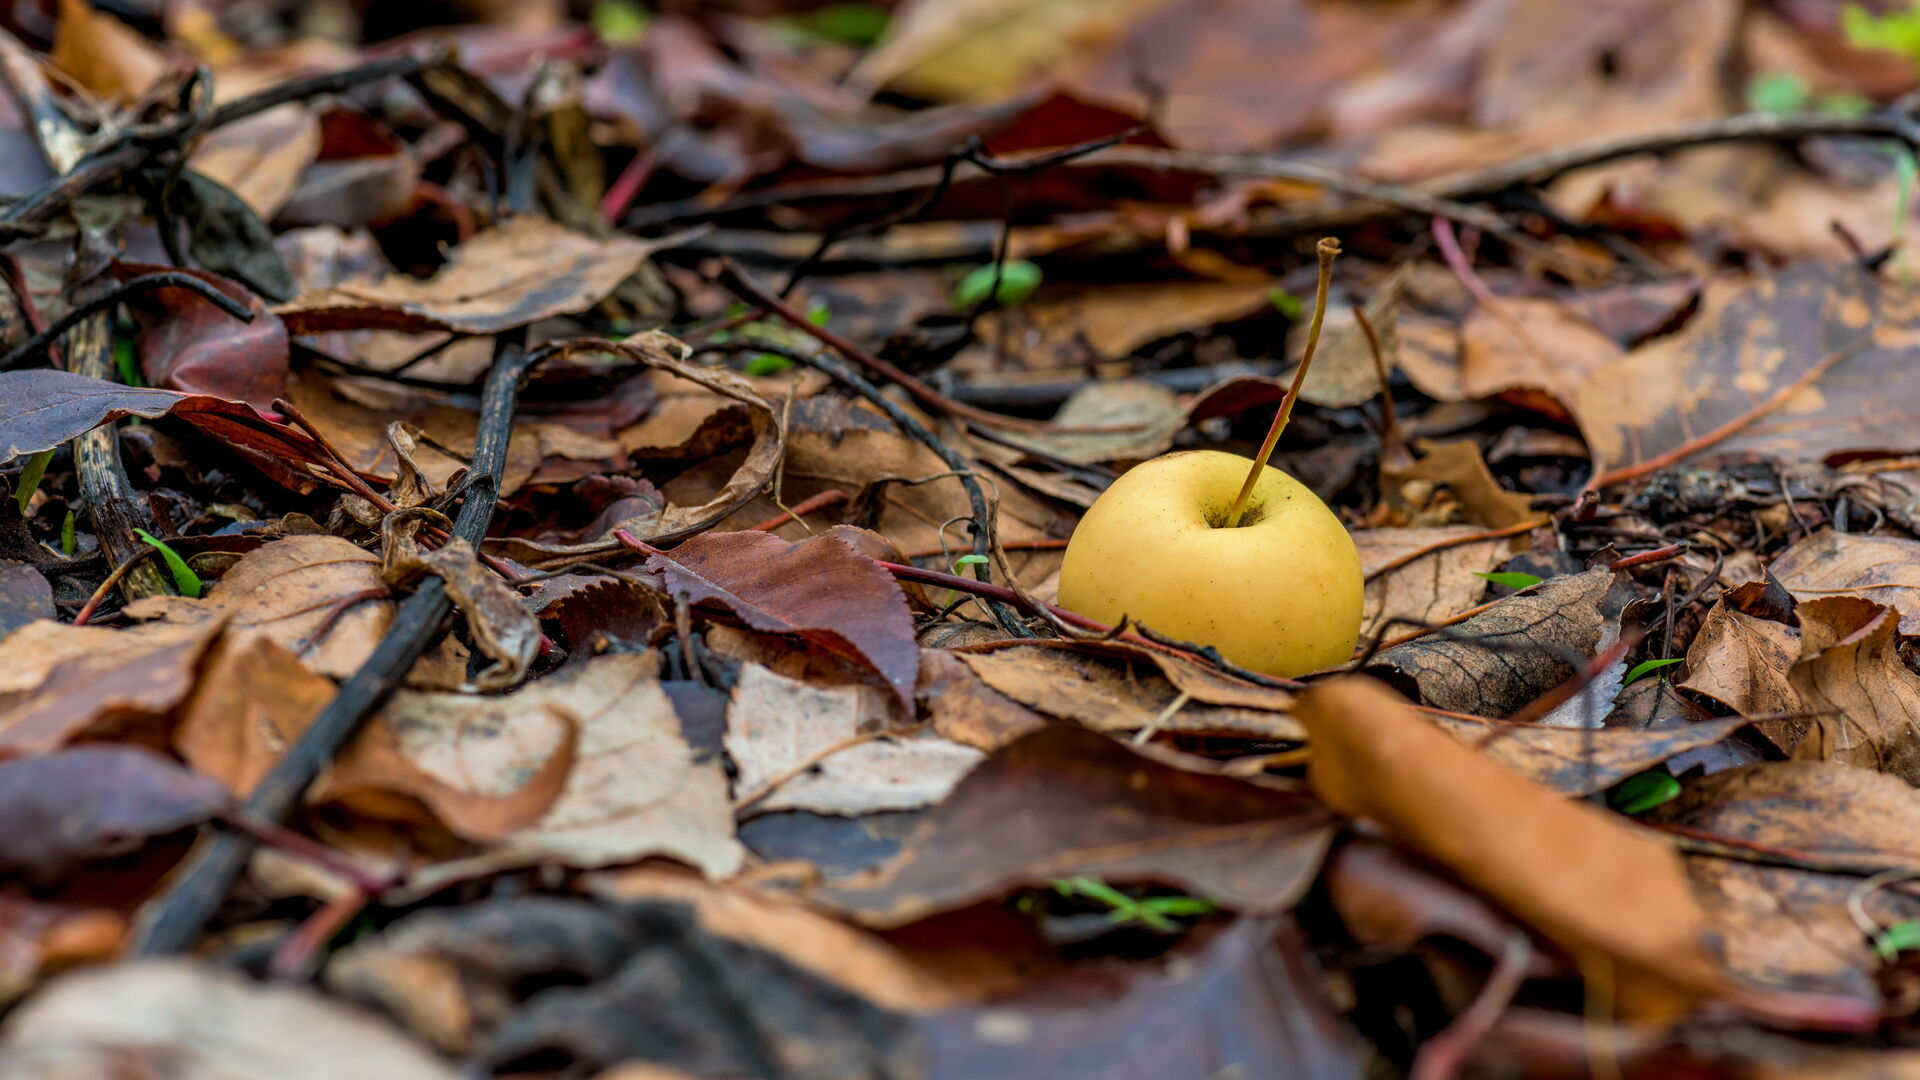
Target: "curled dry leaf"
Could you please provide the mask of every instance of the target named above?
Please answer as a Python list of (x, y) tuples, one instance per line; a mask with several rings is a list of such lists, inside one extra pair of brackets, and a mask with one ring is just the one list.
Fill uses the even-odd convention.
[(1899, 614), (1893, 609), (1859, 597), (1833, 596), (1801, 603), (1797, 608), (1801, 624), (1801, 653), (1790, 673), (1790, 681), (1805, 709), (1820, 712), (1793, 753), (1798, 759), (1834, 761), (1894, 774), (1911, 783), (1920, 784), (1920, 678), (1907, 668), (1899, 656), (1897, 637)]
[(462, 615), (473, 646), (496, 662), (473, 677), (473, 688), (483, 692), (501, 691), (521, 682), (538, 654), (541, 631), (538, 622), (526, 609), (519, 594), (479, 561), (472, 546), (457, 536), (433, 551), (420, 552), (417, 545), (388, 543), (389, 564), (381, 575), (398, 586), (421, 575), (439, 576), (445, 583), (447, 594)]
[(165, 286), (143, 291), (125, 302), (139, 327), (133, 346), (148, 384), (244, 402), (266, 412), (284, 392), (289, 368), (289, 340), (286, 330), (258, 296), (240, 284), (207, 271), (116, 261), (112, 272), (122, 281), (159, 272), (190, 274), (252, 312), (253, 321), (242, 323), (218, 308), (210, 300), (183, 287)]
[[(0, 699), (0, 754), (44, 754), (84, 735), (126, 734), (129, 730), (163, 721), (192, 691), (199, 676), (201, 659), (222, 630), (217, 618), (195, 627), (147, 635), (123, 634), (98, 629), (88, 635), (63, 626), (56, 636), (81, 649), (56, 661), (31, 692)], [(44, 627), (62, 624), (30, 623), (9, 636), (8, 642), (32, 640)]]
[(941, 649), (927, 648), (922, 650), (919, 680), (919, 705), (930, 720), (936, 733), (955, 742), (989, 752), (1045, 726), (1048, 718), (986, 685), (955, 653)]
[[(938, 802), (985, 757), (980, 751), (932, 734), (875, 739), (838, 749), (823, 759), (818, 756), (856, 737), (884, 729), (891, 715), (885, 693), (865, 686), (818, 686), (779, 675), (756, 663), (743, 665), (727, 711), (726, 749), (737, 770), (735, 799), (753, 798), (756, 811), (799, 809), (850, 816), (878, 811), (912, 809)], [(792, 770), (816, 759), (819, 765), (796, 777)]]
[(265, 985), (229, 968), (183, 960), (147, 960), (79, 971), (60, 977), (10, 1014), (0, 1029), (0, 1073), (19, 1080), (59, 1080), (145, 1073), (183, 1080), (230, 1080), (241, 1077), (273, 1077), (279, 1080), (325, 1080), (348, 1075), (397, 1080), (457, 1080), (457, 1071), (380, 1021), (303, 987), (282, 983)]
[(130, 618), (191, 625), (222, 618), (236, 645), (260, 636), (278, 643), (323, 674), (339, 679), (350, 676), (374, 649), (392, 616), (389, 592), (380, 575), (380, 559), (344, 539), (323, 535), (298, 535), (276, 540), (242, 556), (200, 600), (161, 595), (134, 602), (125, 609)]
[(1617, 1008), (1624, 1017), (1672, 1017), (1727, 990), (1724, 974), (1702, 944), (1706, 918), (1691, 892), (1680, 859), (1671, 849), (1593, 807), (1570, 801), (1452, 740), (1385, 687), (1360, 677), (1320, 684), (1301, 698), (1296, 714), (1313, 740), (1308, 779), (1328, 805), (1346, 815), (1375, 820), (1408, 845), (1439, 862), (1565, 949), (1589, 972), (1610, 971)]
[(1479, 723), (1442, 716), (1433, 721), (1462, 742), (1521, 775), (1568, 795), (1587, 795), (1609, 788), (1625, 779), (1692, 750), (1715, 744), (1746, 725), (1745, 718), (1733, 717), (1641, 729), (1615, 727), (1581, 728)]
[(1332, 835), (1330, 819), (1312, 799), (1201, 770), (1201, 760), (1181, 757), (1192, 769), (1130, 749), (1104, 735), (1056, 725), (1001, 748), (963, 780), (947, 800), (928, 811), (922, 828), (896, 858), (871, 871), (829, 882), (808, 895), (871, 926), (896, 927), (1063, 877), (1087, 875), (1117, 883), (1150, 882), (1169, 885), (1244, 913), (1275, 912), (1289, 908), (1313, 880)]
[(304, 294), (276, 309), (292, 334), (361, 329), (449, 330), (472, 334), (493, 334), (555, 316), (584, 310), (600, 302), (639, 269), (657, 245), (622, 235), (596, 238), (577, 233), (541, 216), (519, 216), (479, 233), (456, 247), (447, 265), (426, 281), (398, 272), (376, 281), (350, 282)]
[(911, 710), (920, 652), (914, 640), (912, 616), (900, 588), (891, 575), (837, 537), (824, 535), (793, 543), (763, 532), (743, 531), (695, 536), (665, 555), (648, 556), (646, 567), (664, 578), (669, 592), (682, 604), (719, 603), (759, 631), (797, 635), (811, 644), (879, 673), (907, 709)]
[[(1920, 864), (1920, 791), (1891, 776), (1830, 762), (1796, 761), (1747, 766), (1688, 781), (1680, 797), (1650, 812), (1649, 819), (1865, 868)], [(1719, 952), (1732, 971), (1758, 984), (1787, 989), (1842, 994), (1878, 1002), (1875, 973), (1881, 968), (1867, 937), (1848, 912), (1848, 899), (1863, 883), (1859, 875), (1827, 873), (1691, 854), (1686, 865), (1719, 940)], [(1865, 910), (1882, 925), (1920, 917), (1920, 899), (1900, 887), (1866, 891)]]
[(123, 745), (91, 745), (36, 756), (0, 761), (0, 819), (8, 823), (0, 839), (0, 874), (18, 874), (37, 881), (51, 880), (76, 862), (127, 853), (149, 839), (205, 822), (230, 804), (223, 786), (149, 750)]
[[(1458, 544), (1427, 555), (1391, 571), (1380, 572), (1389, 562), (1433, 544), (1482, 531), (1475, 526), (1460, 525), (1429, 528), (1392, 528), (1357, 530), (1353, 534), (1366, 578), (1362, 636), (1399, 636), (1422, 623), (1442, 621), (1477, 604), (1486, 584), (1477, 574), (1493, 570), (1504, 558), (1513, 541), (1497, 539)], [(1417, 620), (1395, 624), (1396, 619)]]
[(586, 869), (662, 855), (686, 862), (717, 878), (732, 875), (742, 860), (719, 761), (698, 762), (681, 735), (679, 719), (658, 680), (658, 653), (595, 656), (534, 682), (512, 694), (494, 698), (400, 691), (378, 716), (397, 741), (397, 752), (431, 777), (458, 790), (495, 797), (518, 789), (564, 748), (568, 726), (552, 714), (557, 709), (571, 715), (578, 730), (577, 755), (558, 798), (536, 824), (508, 836), (476, 857), (427, 869), (418, 878), (422, 887), (472, 874), (549, 862)]
[(1582, 662), (1603, 647), (1616, 606), (1609, 597), (1615, 574), (1603, 568), (1557, 577), (1506, 598), (1488, 610), (1447, 629), (1379, 652), (1364, 672), (1381, 677), (1405, 691), (1416, 692), (1423, 703), (1452, 711), (1504, 718), (1566, 680), (1575, 672), (1575, 660)]
[(1475, 443), (1465, 440), (1443, 443), (1424, 440), (1417, 444), (1423, 455), (1410, 465), (1382, 469), (1382, 480), (1389, 485), (1403, 485), (1412, 480), (1447, 486), (1474, 522), (1488, 528), (1501, 528), (1545, 520), (1545, 514), (1532, 508), (1532, 496), (1504, 489), (1490, 472)]
[(1799, 632), (1793, 627), (1744, 613), (1723, 600), (1715, 604), (1689, 647), (1687, 657), (1688, 676), (1677, 689), (1709, 698), (1741, 715), (1761, 715), (1796, 712), (1802, 706), (1788, 674), (1801, 652)]
[(1840, 533), (1826, 528), (1794, 544), (1773, 561), (1768, 571), (1796, 600), (1805, 601), (1833, 595), (1859, 596), (1895, 608), (1900, 614), (1900, 633), (1908, 635), (1920, 634), (1920, 539)]

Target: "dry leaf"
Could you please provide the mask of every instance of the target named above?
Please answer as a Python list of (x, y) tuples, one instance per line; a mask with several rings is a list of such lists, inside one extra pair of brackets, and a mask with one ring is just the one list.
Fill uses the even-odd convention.
[(1220, 323), (1271, 310), (1270, 283), (1172, 282), (1109, 284), (1087, 289), (1044, 289), (1031, 301), (1015, 309), (994, 312), (981, 319), (982, 341), (1011, 340), (1022, 354), (1033, 358), (1032, 367), (1067, 368), (1092, 362), (1117, 360), (1154, 341), (1185, 331), (1202, 331)]
[(1900, 659), (1896, 634), (1899, 614), (1893, 609), (1859, 597), (1833, 596), (1801, 603), (1797, 609), (1801, 624), (1800, 657), (1791, 670), (1790, 681), (1805, 709), (1824, 713), (1813, 717), (1811, 729), (1792, 753), (1800, 760), (1829, 760), (1889, 773), (1920, 785), (1920, 679)]
[(1447, 717), (1435, 717), (1433, 721), (1465, 744), (1519, 774), (1568, 795), (1586, 795), (1598, 792), (1688, 751), (1716, 744), (1747, 724), (1743, 717), (1731, 717), (1642, 729), (1607, 727), (1598, 729), (1479, 723)]
[(726, 749), (737, 770), (735, 799), (764, 795), (752, 804), (759, 811), (800, 809), (849, 816), (888, 810), (912, 809), (938, 802), (985, 756), (979, 751), (932, 734), (872, 740), (835, 751), (801, 776), (790, 776), (791, 769), (856, 736), (884, 728), (892, 716), (885, 693), (866, 686), (819, 686), (781, 676), (756, 663), (742, 666), (727, 712)]
[[(1835, 763), (1798, 761), (1740, 767), (1688, 781), (1680, 797), (1652, 811), (1648, 818), (1725, 837), (1861, 866), (1910, 865), (1920, 861), (1920, 793), (1896, 778)], [(1848, 899), (1862, 883), (1861, 877), (1760, 864), (1705, 855), (1688, 856), (1687, 868), (1720, 941), (1719, 952), (1730, 969), (1748, 980), (1778, 988), (1844, 994), (1877, 1003), (1880, 999), (1875, 976), (1880, 967), (1870, 942), (1848, 912)], [(1868, 913), (1883, 925), (1920, 917), (1920, 899), (1899, 888), (1873, 889), (1862, 898)]]
[(18, 874), (35, 881), (51, 880), (75, 862), (123, 854), (136, 849), (148, 839), (205, 822), (230, 804), (228, 794), (219, 784), (153, 752), (132, 746), (90, 745), (37, 756), (0, 761), (0, 819), (8, 824), (0, 840), (0, 874)]
[(1179, 767), (1088, 731), (1062, 726), (1046, 729), (1006, 746), (967, 776), (947, 800), (926, 813), (925, 823), (899, 856), (872, 871), (831, 882), (808, 895), (871, 926), (896, 927), (1063, 877), (1091, 875), (1113, 883), (1152, 882), (1168, 885), (1251, 914), (1289, 908), (1313, 879), (1331, 836), (1328, 819), (1312, 800), (1212, 773)]
[(1856, 595), (1894, 608), (1900, 612), (1900, 632), (1907, 635), (1920, 634), (1920, 541), (1898, 537), (1853, 534), (1824, 529), (1792, 545), (1768, 566), (1773, 578), (1799, 601), (1834, 595)]
[(276, 1080), (329, 1080), (348, 1075), (395, 1080), (456, 1080), (458, 1072), (382, 1022), (297, 985), (262, 983), (230, 969), (186, 960), (146, 960), (80, 971), (60, 977), (14, 1011), (0, 1027), (0, 1072), (17, 1080), (77, 1080), (82, 1077), (163, 1075), (172, 1080), (231, 1080), (272, 1077)]
[(649, 555), (645, 566), (665, 579), (668, 591), (682, 604), (719, 603), (759, 631), (796, 635), (824, 650), (863, 665), (880, 675), (907, 709), (911, 710), (920, 652), (913, 638), (913, 619), (900, 588), (889, 573), (836, 536), (821, 535), (794, 544), (764, 532), (742, 531), (697, 535), (664, 555)]
[[(136, 635), (99, 631), (105, 637), (69, 631), (61, 637), (88, 650), (57, 660), (32, 692), (0, 700), (0, 754), (44, 754), (84, 735), (126, 735), (130, 729), (163, 721), (192, 690), (198, 677), (201, 659), (222, 630), (216, 619), (186, 632), (155, 635), (148, 643)], [(7, 639), (32, 640), (42, 623), (29, 623)]]
[(520, 216), (477, 234), (454, 248), (448, 264), (428, 280), (397, 273), (377, 281), (345, 283), (303, 295), (275, 309), (292, 334), (358, 329), (451, 330), (472, 334), (494, 334), (554, 316), (584, 310), (601, 301), (641, 267), (657, 244), (617, 235), (602, 239), (578, 234), (542, 216)]
[(1622, 1017), (1672, 1017), (1727, 990), (1724, 975), (1702, 945), (1706, 918), (1690, 890), (1679, 858), (1672, 850), (1588, 805), (1571, 802), (1459, 744), (1378, 683), (1352, 677), (1319, 684), (1302, 698), (1296, 713), (1311, 737), (1310, 782), (1331, 807), (1347, 815), (1375, 820), (1413, 848), (1431, 857), (1573, 954), (1590, 978), (1609, 978)]
[(1532, 521), (1545, 521), (1545, 515), (1533, 509), (1531, 496), (1504, 489), (1491, 474), (1475, 443), (1463, 440), (1441, 444), (1423, 440), (1416, 445), (1424, 455), (1412, 465), (1382, 470), (1383, 481), (1395, 485), (1417, 480), (1448, 486), (1475, 523), (1488, 528), (1502, 528)]
[(558, 799), (537, 824), (510, 835), (477, 857), (428, 869), (417, 878), (422, 886), (481, 872), (548, 862), (577, 867), (599, 867), (661, 854), (684, 861), (717, 878), (736, 872), (744, 855), (735, 838), (725, 782), (718, 760), (698, 761), (681, 736), (678, 717), (658, 681), (658, 653), (626, 653), (589, 658), (499, 698), (400, 691), (378, 715), (397, 740), (399, 753), (434, 779), (457, 790), (495, 797), (520, 789), (567, 741), (566, 725), (551, 714), (556, 707), (570, 714), (579, 731), (576, 758)]
[[(1394, 528), (1355, 530), (1353, 536), (1367, 578), (1361, 637), (1398, 636), (1423, 623), (1438, 622), (1476, 605), (1485, 591), (1486, 582), (1476, 574), (1492, 570), (1504, 560), (1513, 541), (1497, 539), (1458, 544), (1381, 574), (1378, 570), (1399, 557), (1441, 541), (1482, 531), (1474, 526), (1459, 525), (1430, 528)], [(1393, 619), (1417, 620), (1393, 625)]]
[(1081, 464), (1145, 460), (1171, 448), (1175, 436), (1185, 425), (1187, 417), (1176, 393), (1144, 379), (1094, 379), (1073, 393), (1051, 419), (1062, 426), (1132, 426), (1136, 430), (1099, 433), (1022, 432), (1007, 439), (1021, 447), (1034, 447), (1055, 458)]
[[(1265, 690), (1264, 707), (1214, 703), (1208, 698), (1227, 697), (1246, 702), (1244, 695), (1211, 693), (1212, 688), (1191, 680), (1185, 688), (1134, 656), (1067, 647), (1058, 643), (1023, 643), (986, 652), (954, 653), (990, 690), (1030, 708), (1104, 732), (1131, 732), (1151, 727), (1167, 732), (1295, 741), (1305, 734), (1286, 712), (1293, 700), (1285, 691)], [(1174, 706), (1184, 688), (1190, 699)]]
[(291, 104), (210, 131), (193, 150), (188, 166), (234, 191), (263, 220), (272, 220), (291, 198), (303, 172), (313, 162), (321, 147), (321, 126), (319, 120), (301, 104)]
[(293, 654), (267, 637), (254, 637), (244, 645), (223, 640), (210, 658), (191, 698), (180, 708), (172, 745), (196, 770), (223, 783), (238, 798), (248, 797), (285, 751), (335, 695), (335, 683), (305, 667)]
[(1799, 711), (1802, 703), (1789, 678), (1789, 671), (1801, 652), (1800, 635), (1793, 627), (1744, 613), (1723, 600), (1713, 605), (1687, 652), (1687, 678), (1676, 688), (1715, 700), (1733, 712), (1744, 715), (1766, 715)]
[(99, 97), (123, 103), (134, 101), (168, 70), (168, 61), (146, 38), (118, 19), (95, 11), (85, 0), (60, 0), (51, 58), (53, 65), (81, 86)]
[(999, 101), (1021, 88), (1029, 77), (1071, 58), (1076, 43), (1124, 28), (1131, 16), (1166, 0), (1126, 0), (1123, 4), (1084, 0), (966, 0), (962, 2), (921, 1), (907, 5), (895, 15), (881, 44), (864, 58), (848, 79), (869, 93), (891, 83), (933, 99)]
[(432, 552), (407, 551), (404, 545), (388, 544), (387, 553), (391, 562), (381, 575), (398, 585), (425, 573), (442, 578), (448, 596), (460, 611), (475, 649), (496, 661), (473, 677), (473, 688), (483, 692), (499, 691), (519, 684), (538, 655), (542, 633), (538, 621), (528, 613), (519, 593), (481, 563), (471, 545), (456, 536)]
[(919, 705), (932, 722), (934, 732), (955, 742), (989, 752), (1045, 726), (1047, 719), (1020, 703), (988, 687), (956, 654), (942, 649), (927, 648), (922, 651), (919, 684)]

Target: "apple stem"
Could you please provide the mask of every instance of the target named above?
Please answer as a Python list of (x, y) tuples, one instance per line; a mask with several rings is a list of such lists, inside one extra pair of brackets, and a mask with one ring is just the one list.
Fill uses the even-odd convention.
[(1316, 352), (1321, 333), (1329, 292), (1332, 266), (1341, 249), (1337, 238), (1329, 237), (1321, 239), (1317, 246), (1319, 269), (1315, 303), (1301, 362), (1239, 492), (1228, 511), (1223, 527), (1230, 528), (1238, 527), (1257, 482), (1267, 464), (1288, 421)]

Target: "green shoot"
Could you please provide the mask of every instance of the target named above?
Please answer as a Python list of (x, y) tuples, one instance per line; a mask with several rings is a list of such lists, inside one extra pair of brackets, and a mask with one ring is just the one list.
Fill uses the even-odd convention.
[(951, 572), (958, 577), (961, 572), (961, 567), (965, 566), (986, 564), (989, 560), (985, 555), (974, 553), (959, 557), (952, 562)]
[(1270, 290), (1267, 295), (1270, 304), (1281, 314), (1290, 320), (1297, 320), (1305, 309), (1302, 301), (1297, 297), (1277, 287)]
[(864, 48), (873, 46), (885, 32), (890, 16), (884, 8), (868, 3), (836, 3), (808, 12), (778, 19), (774, 24), (776, 31), (790, 38), (797, 44), (819, 42)]
[(1209, 900), (1190, 896), (1130, 897), (1097, 878), (1076, 877), (1053, 882), (1053, 889), (1064, 897), (1088, 899), (1109, 906), (1108, 920), (1117, 925), (1138, 923), (1160, 933), (1173, 933), (1179, 930), (1178, 918), (1198, 918), (1214, 912), (1217, 907)]
[(1906, 10), (1877, 15), (1858, 4), (1848, 3), (1841, 10), (1841, 27), (1849, 43), (1857, 48), (1882, 50), (1896, 53), (1920, 64), (1920, 3), (1915, 3)]
[(1536, 575), (1520, 572), (1475, 572), (1475, 575), (1501, 586), (1518, 591), (1540, 584), (1544, 580)]
[(1290, 417), (1317, 349), (1323, 323), (1330, 285), (1333, 262), (1341, 252), (1338, 239), (1329, 237), (1321, 240), (1317, 246), (1319, 269), (1315, 303), (1303, 356), (1286, 396), (1281, 403), (1267, 434), (1239, 492), (1230, 507), (1223, 523), (1224, 528), (1238, 528), (1254, 489), (1265, 468)]
[(1812, 101), (1812, 91), (1804, 79), (1790, 72), (1765, 72), (1754, 75), (1747, 83), (1746, 95), (1749, 108), (1754, 111), (1775, 115), (1788, 115), (1806, 111)]
[(973, 308), (987, 300), (990, 293), (1001, 308), (1017, 307), (1029, 299), (1043, 282), (1042, 270), (1035, 264), (1025, 260), (1010, 260), (1000, 267), (998, 290), (994, 288), (997, 267), (992, 263), (973, 268), (957, 284), (952, 299), (954, 308), (964, 310)]
[(59, 540), (60, 548), (63, 554), (70, 557), (74, 555), (77, 548), (76, 531), (76, 521), (74, 512), (70, 509), (64, 517), (61, 528)]
[(1653, 671), (1682, 662), (1682, 658), (1668, 658), (1646, 660), (1634, 666), (1627, 674), (1622, 682), (1622, 686), (1630, 685), (1645, 675)]
[(1897, 959), (1899, 952), (1920, 948), (1920, 920), (1909, 919), (1893, 923), (1876, 935), (1873, 941), (1873, 947), (1877, 955), (1885, 962), (1890, 963)]
[(1897, 259), (1897, 272), (1903, 284), (1911, 284), (1911, 267), (1905, 246), (1900, 244), (1912, 205), (1912, 196), (1916, 181), (1920, 179), (1920, 165), (1910, 147), (1902, 143), (1886, 143), (1883, 148), (1894, 160), (1897, 188), (1894, 214), (1891, 226), (1891, 242), (1900, 250)]
[(591, 22), (595, 31), (603, 42), (613, 45), (629, 44), (642, 39), (652, 16), (645, 7), (630, 0), (599, 0), (591, 10)]
[(768, 376), (788, 370), (794, 366), (793, 362), (784, 357), (769, 353), (762, 352), (753, 354), (746, 362), (743, 368), (744, 373), (750, 376)]
[(181, 556), (167, 544), (144, 530), (135, 528), (135, 533), (143, 541), (156, 549), (168, 568), (176, 587), (182, 595), (192, 598), (198, 598), (202, 595), (203, 587), (201, 580)]
[(20, 513), (26, 514), (31, 498), (41, 482), (47, 467), (53, 457), (54, 451), (50, 449), (32, 455), (25, 464), (19, 477), (15, 497)]
[(1641, 814), (1672, 800), (1681, 793), (1679, 781), (1665, 771), (1654, 770), (1634, 775), (1621, 782), (1609, 797), (1609, 804), (1619, 813), (1630, 816)]

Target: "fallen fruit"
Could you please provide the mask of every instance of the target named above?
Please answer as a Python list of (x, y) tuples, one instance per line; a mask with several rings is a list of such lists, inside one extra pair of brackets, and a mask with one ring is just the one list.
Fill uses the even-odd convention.
[(1363, 604), (1363, 575), (1355, 544), (1337, 517), (1313, 492), (1279, 469), (1264, 467), (1238, 528), (1221, 527), (1251, 463), (1246, 457), (1218, 451), (1187, 451), (1152, 459), (1127, 472), (1098, 498), (1073, 533), (1060, 574), (1060, 605), (1083, 615), (1114, 624), (1123, 616), (1171, 638), (1214, 647), (1231, 662), (1272, 675), (1293, 676), (1341, 663), (1349, 659), (1359, 634)]

